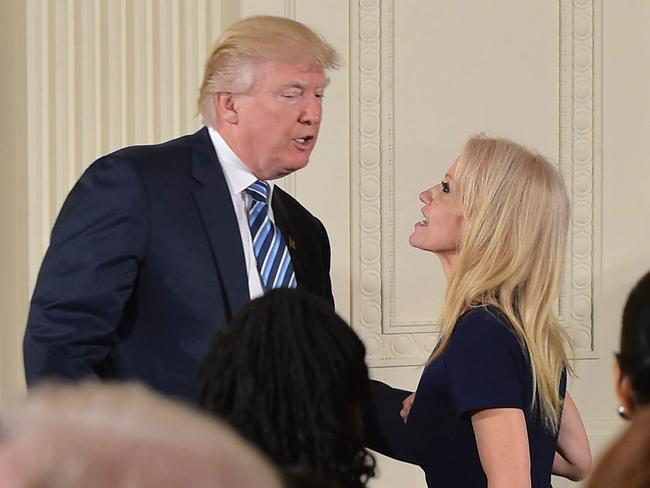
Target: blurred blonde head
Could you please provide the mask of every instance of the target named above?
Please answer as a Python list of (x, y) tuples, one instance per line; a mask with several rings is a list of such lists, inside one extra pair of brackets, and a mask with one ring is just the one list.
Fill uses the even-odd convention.
[(6, 488), (30, 487), (49, 488), (78, 488), (92, 486), (98, 488), (155, 487), (160, 488), (184, 486), (237, 488), (282, 487), (279, 476), (271, 465), (250, 445), (224, 425), (185, 406), (166, 399), (138, 385), (86, 383), (74, 386), (43, 386), (37, 389), (24, 401), (2, 414), (2, 443), (0, 447), (0, 485)]
[(256, 79), (256, 64), (262, 61), (279, 61), (296, 64), (303, 64), (319, 67), (325, 70), (337, 68), (340, 64), (339, 56), (334, 48), (320, 36), (303, 24), (287, 18), (270, 16), (252, 16), (237, 22), (224, 31), (217, 41), (206, 63), (198, 104), (204, 123), (216, 127), (217, 114), (214, 103), (214, 95), (220, 92), (245, 93), (251, 88)]
[(444, 350), (459, 317), (466, 309), (483, 304), (494, 304), (507, 316), (530, 356), (534, 382), (533, 401), (541, 413), (547, 427), (553, 431), (558, 429), (561, 407), (558, 386), (563, 369), (567, 364), (567, 356), (564, 348), (565, 334), (554, 313), (554, 306), (559, 294), (567, 239), (570, 206), (565, 187), (556, 168), (544, 158), (509, 140), (476, 136), (468, 141), (457, 163), (455, 177), (463, 214), (463, 226), (458, 263), (450, 281), (441, 318), (443, 342), (432, 356), (432, 361)]

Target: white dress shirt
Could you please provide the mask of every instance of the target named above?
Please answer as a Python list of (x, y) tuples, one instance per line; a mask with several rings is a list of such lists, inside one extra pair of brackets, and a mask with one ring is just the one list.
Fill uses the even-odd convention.
[[(248, 210), (251, 204), (251, 197), (244, 190), (258, 179), (232, 150), (217, 131), (208, 126), (209, 133), (223, 171), (230, 194), (238, 223), (243, 249), (248, 280), (248, 286), (251, 300), (264, 294), (253, 248), (253, 244), (248, 219)], [(273, 196), (274, 182), (267, 181), (270, 187), (269, 200), (269, 217), (275, 225), (272, 209), (270, 203)]]

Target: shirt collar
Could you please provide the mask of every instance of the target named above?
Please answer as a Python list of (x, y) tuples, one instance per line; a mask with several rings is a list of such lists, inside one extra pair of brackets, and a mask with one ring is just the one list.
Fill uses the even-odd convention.
[[(220, 134), (212, 127), (208, 126), (209, 134), (225, 176), (229, 184), (228, 186), (234, 194), (239, 194), (258, 179), (229, 146)], [(267, 181), (270, 187), (269, 194), (269, 202), (272, 196), (274, 185), (273, 181)]]

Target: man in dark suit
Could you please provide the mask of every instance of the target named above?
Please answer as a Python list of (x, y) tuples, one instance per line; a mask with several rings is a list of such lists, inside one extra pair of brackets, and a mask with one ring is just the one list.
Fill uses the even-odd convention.
[(206, 126), (196, 133), (158, 145), (126, 148), (100, 158), (88, 168), (71, 191), (58, 217), (33, 295), (24, 343), (25, 368), (28, 385), (50, 376), (74, 379), (85, 377), (138, 379), (166, 394), (196, 401), (197, 371), (215, 332), (225, 326), (244, 303), (275, 286), (299, 286), (333, 302), (329, 275), (330, 251), (327, 233), (319, 220), (271, 181), (306, 166), (318, 135), (322, 113), (322, 97), (327, 83), (326, 70), (337, 67), (338, 57), (333, 47), (305, 26), (285, 18), (252, 17), (236, 23), (223, 33), (207, 62), (198, 105)]

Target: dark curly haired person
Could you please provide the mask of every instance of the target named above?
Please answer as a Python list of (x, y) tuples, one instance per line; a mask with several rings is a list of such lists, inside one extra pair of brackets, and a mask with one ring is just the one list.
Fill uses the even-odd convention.
[(276, 289), (249, 303), (225, 330), (217, 333), (199, 372), (201, 405), (209, 411), (227, 420), (246, 437), (257, 445), (278, 465), (291, 475), (302, 472), (312, 473), (341, 487), (363, 487), (374, 474), (375, 460), (362, 445), (363, 427), (361, 412), (367, 405), (370, 393), (364, 345), (348, 324), (335, 313), (330, 304), (299, 289)]

